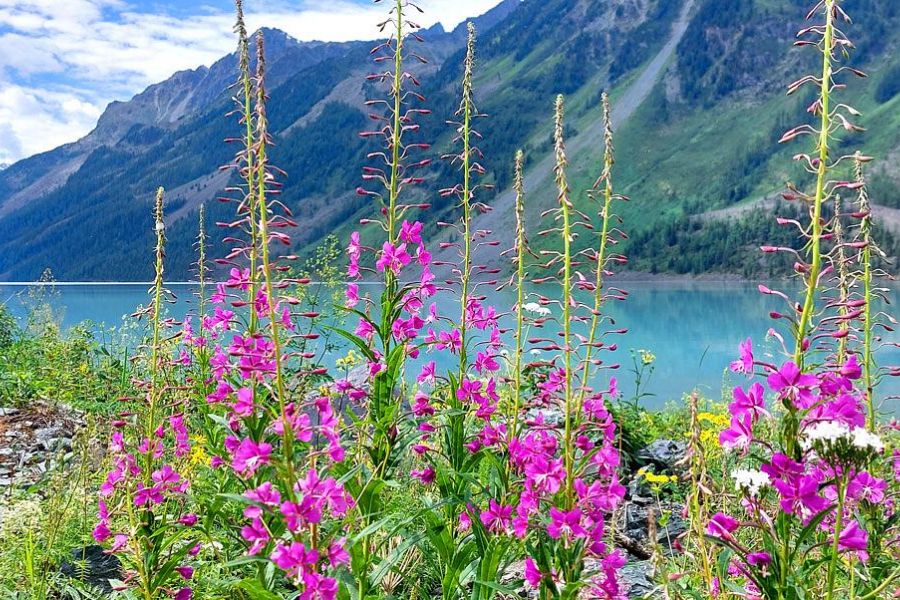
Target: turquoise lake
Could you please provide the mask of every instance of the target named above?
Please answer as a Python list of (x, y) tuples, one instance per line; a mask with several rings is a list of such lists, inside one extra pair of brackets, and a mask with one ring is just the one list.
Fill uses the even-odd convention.
[[(659, 407), (670, 401), (680, 401), (683, 393), (698, 389), (707, 397), (720, 398), (723, 390), (745, 383), (745, 379), (727, 372), (728, 365), (736, 357), (738, 342), (752, 336), (757, 356), (770, 355), (772, 361), (781, 361), (773, 341), (765, 342), (766, 333), (771, 326), (782, 332), (782, 324), (767, 317), (771, 310), (783, 310), (783, 303), (776, 298), (760, 294), (755, 283), (719, 282), (658, 282), (616, 282), (630, 294), (626, 301), (608, 303), (608, 311), (615, 318), (615, 326), (629, 329), (626, 335), (617, 337), (619, 349), (608, 356), (622, 365), (616, 373), (622, 391), (629, 395), (634, 389), (630, 350), (648, 349), (655, 355), (654, 372), (645, 390), (652, 395), (641, 400), (648, 407)], [(86, 321), (116, 326), (139, 305), (148, 303), (147, 284), (61, 284), (53, 287), (50, 300), (65, 328)], [(0, 284), (0, 303), (6, 304), (13, 314), (21, 318), (27, 313), (28, 286)], [(900, 402), (889, 397), (900, 393), (900, 378), (887, 377), (878, 389), (886, 413), (899, 414)], [(193, 308), (192, 285), (171, 285), (170, 289), (180, 298), (169, 310), (173, 316), (180, 317)], [(877, 360), (880, 365), (900, 365), (900, 348), (888, 345), (878, 351)], [(492, 302), (501, 310), (513, 305), (514, 299), (511, 293), (502, 292), (491, 296)], [(900, 343), (900, 334), (887, 332), (883, 342)], [(444, 314), (456, 314), (456, 309), (448, 306)]]

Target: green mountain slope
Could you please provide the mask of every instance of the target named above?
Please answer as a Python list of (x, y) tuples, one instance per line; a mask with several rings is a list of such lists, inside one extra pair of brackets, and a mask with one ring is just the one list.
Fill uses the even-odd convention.
[[(515, 148), (524, 147), (528, 162), (529, 214), (533, 220), (555, 200), (549, 168), (552, 98), (566, 93), (573, 189), (581, 202), (598, 173), (602, 141), (598, 135), (600, 92), (609, 89), (615, 104), (617, 189), (633, 199), (623, 209), (633, 269), (656, 272), (767, 274), (781, 267), (761, 261), (755, 247), (779, 233), (760, 208), (789, 181), (803, 176), (789, 161), (804, 142), (780, 148), (776, 143), (784, 129), (803, 121), (804, 98), (785, 99), (785, 84), (813, 68), (809, 54), (789, 47), (807, 4), (796, 0), (611, 0), (507, 0), (479, 20), (476, 101), (487, 117), (478, 123), (487, 179), (497, 190), (480, 199), (495, 207), (480, 223), (509, 242), (511, 162)], [(34, 279), (49, 266), (60, 279), (147, 279), (150, 274), (150, 199), (158, 184), (169, 189), (171, 277), (189, 277), (197, 208), (205, 201), (212, 220), (229, 221), (231, 206), (214, 201), (230, 181), (220, 169), (235, 149), (221, 142), (238, 129), (225, 115), (230, 106), (226, 87), (233, 78), (233, 55), (208, 68), (179, 74), (128, 102), (112, 105), (86, 139), (0, 170), (0, 279)], [(364, 83), (370, 43), (302, 44), (276, 31), (269, 31), (271, 118), (277, 144), (272, 160), (287, 172), (282, 197), (301, 223), (293, 235), (299, 254), (311, 249), (328, 233), (347, 234), (374, 207), (354, 194), (369, 144), (356, 133), (369, 127), (362, 102), (377, 91)], [(896, 185), (900, 175), (890, 161), (900, 153), (900, 27), (900, 6), (874, 0), (860, 0), (849, 7), (857, 22), (847, 30), (859, 47), (857, 64), (872, 76), (853, 84), (843, 97), (865, 113), (861, 121), (870, 129), (841, 145), (881, 157), (873, 175), (873, 195), (888, 232), (900, 229), (900, 221), (888, 208), (900, 206)], [(422, 121), (422, 137), (434, 141), (435, 158), (449, 150), (453, 131), (446, 124), (457, 104), (464, 32), (424, 31), (429, 66), (419, 71), (431, 116)], [(428, 175), (430, 191), (454, 183), (455, 172), (438, 159)], [(452, 202), (430, 193), (432, 223), (453, 216)], [(435, 239), (445, 234), (432, 225), (428, 234)], [(498, 253), (485, 259), (500, 263)]]

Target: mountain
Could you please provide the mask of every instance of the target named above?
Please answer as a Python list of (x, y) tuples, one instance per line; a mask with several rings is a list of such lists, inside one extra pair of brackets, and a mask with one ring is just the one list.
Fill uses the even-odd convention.
[[(476, 101), (487, 117), (478, 121), (487, 179), (497, 190), (480, 198), (495, 208), (479, 223), (509, 241), (511, 161), (517, 147), (526, 149), (530, 222), (554, 201), (551, 169), (551, 106), (556, 93), (566, 93), (572, 188), (579, 203), (600, 170), (599, 97), (602, 90), (611, 91), (617, 150), (616, 187), (632, 199), (623, 210), (632, 268), (654, 272), (767, 274), (782, 267), (759, 261), (758, 243), (786, 235), (771, 224), (772, 199), (787, 181), (804, 177), (790, 162), (800, 146), (779, 147), (776, 142), (784, 130), (802, 121), (805, 98), (785, 99), (786, 83), (815, 68), (813, 53), (789, 48), (808, 3), (795, 0), (507, 0), (475, 20), (479, 30)], [(182, 72), (123, 103), (111, 103), (92, 132), (80, 140), (0, 170), (0, 279), (35, 280), (48, 266), (60, 280), (146, 280), (151, 276), (151, 194), (160, 184), (168, 189), (169, 278), (189, 278), (198, 206), (207, 203), (210, 222), (230, 220), (231, 205), (215, 202), (231, 176), (218, 168), (235, 153), (223, 140), (238, 133), (238, 124), (224, 115), (231, 109), (228, 87), (235, 79), (236, 57), (230, 54), (208, 68)], [(291, 234), (301, 255), (331, 233), (344, 236), (358, 219), (371, 213), (371, 204), (353, 194), (370, 144), (356, 133), (368, 127), (363, 100), (374, 92), (364, 77), (371, 69), (369, 42), (303, 44), (276, 30), (266, 30), (274, 163), (287, 172), (281, 199), (293, 210), (301, 226)], [(846, 29), (859, 48), (856, 64), (872, 76), (851, 86), (844, 97), (862, 111), (869, 131), (846, 138), (841, 149), (859, 148), (880, 158), (872, 173), (872, 189), (889, 254), (900, 254), (892, 232), (900, 231), (900, 175), (890, 159), (900, 154), (900, 6), (875, 0), (857, 0), (850, 7), (857, 23)], [(434, 141), (435, 158), (450, 148), (453, 133), (446, 123), (457, 106), (465, 33), (463, 25), (448, 33), (437, 26), (422, 32), (428, 65), (417, 70), (432, 115), (422, 120), (422, 137)], [(431, 172), (429, 190), (454, 181), (455, 170), (437, 160)], [(452, 215), (451, 200), (428, 198), (435, 203), (429, 223)], [(445, 234), (432, 225), (427, 233), (434, 239)]]

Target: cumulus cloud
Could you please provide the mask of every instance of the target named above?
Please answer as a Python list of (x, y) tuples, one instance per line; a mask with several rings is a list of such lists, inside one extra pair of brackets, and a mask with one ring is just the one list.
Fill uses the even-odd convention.
[[(126, 99), (179, 70), (208, 65), (234, 49), (231, 11), (195, 4), (195, 15), (178, 1), (169, 12), (145, 12), (132, 0), (0, 0), (0, 162), (10, 162), (75, 140), (90, 131), (105, 106), (114, 99)], [(252, 29), (264, 26), (280, 28), (299, 40), (347, 41), (376, 38), (375, 24), (383, 19), (385, 7), (344, 0), (331, 0), (326, 4), (304, 0), (264, 0), (248, 7), (248, 26)], [(449, 29), (469, 16), (482, 14), (500, 0), (419, 0), (426, 13), (419, 18), (423, 27), (439, 22)]]

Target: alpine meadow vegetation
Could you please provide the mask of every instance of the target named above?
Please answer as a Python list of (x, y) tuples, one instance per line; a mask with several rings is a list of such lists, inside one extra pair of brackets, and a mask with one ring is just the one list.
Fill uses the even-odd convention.
[[(685, 389), (684, 403), (655, 414), (639, 404), (656, 359), (648, 349), (632, 352), (635, 396), (624, 394), (617, 354), (629, 336), (611, 308), (629, 297), (616, 273), (628, 264), (623, 207), (642, 202), (625, 196), (615, 174), (630, 157), (616, 154), (612, 95), (603, 90), (592, 102), (602, 160), (577, 178), (567, 143), (567, 97), (547, 98), (545, 132), (552, 140), (554, 203), (537, 216), (523, 149), (510, 156), (506, 179), (515, 193), (512, 246), (503, 248), (481, 219), (492, 211), (483, 148), (497, 147), (480, 132), (491, 117), (478, 110), (479, 32), (468, 22), (450, 114), (433, 115), (415, 72), (429, 66), (413, 0), (373, 0), (386, 9), (366, 86), (365, 162), (356, 196), (373, 207), (346, 241), (331, 237), (312, 260), (299, 261), (289, 236), (303, 226), (303, 207), (291, 207), (281, 194), (286, 175), (272, 162), (265, 33), (249, 34), (242, 0), (235, 0), (237, 57), (230, 125), (230, 183), (219, 198), (234, 214), (219, 225), (226, 253), (212, 257), (206, 207), (200, 207), (196, 241), (196, 293), (189, 316), (177, 320), (168, 314), (166, 191), (158, 189), (154, 206), (153, 280), (148, 305), (135, 313), (139, 343), (87, 359), (97, 345), (87, 334), (65, 338), (49, 325), (23, 331), (0, 309), (0, 400), (41, 398), (48, 386), (67, 391), (57, 397), (96, 416), (89, 429), (104, 434), (98, 465), (85, 439), (62, 464), (78, 477), (53, 476), (56, 487), (10, 504), (18, 518), (0, 518), (0, 533), (23, 542), (0, 550), (1, 583), (11, 598), (244, 599), (353, 600), (665, 599), (876, 600), (900, 595), (900, 427), (883, 415), (878, 383), (900, 370), (878, 364), (884, 330), (891, 328), (885, 266), (868, 192), (869, 155), (841, 144), (842, 133), (862, 131), (862, 114), (841, 100), (841, 91), (865, 74), (852, 65), (850, 1), (820, 0), (810, 9), (795, 46), (816, 58), (816, 71), (788, 84), (788, 95), (808, 95), (807, 121), (785, 132), (780, 142), (796, 144), (800, 175), (768, 218), (779, 233), (759, 254), (788, 256), (801, 294), (760, 285), (759, 292), (782, 304), (767, 332), (748, 332), (728, 371), (741, 382), (722, 400)], [(116, 559), (120, 569), (104, 590), (56, 573), (68, 550), (94, 545)], [(680, 456), (664, 465), (644, 456), (656, 439), (672, 438)], [(421, 122), (436, 117), (451, 133), (451, 147), (433, 147)], [(437, 167), (454, 177), (448, 187), (435, 185)], [(513, 292), (514, 305), (497, 304), (499, 289)], [(573, 189), (573, 181), (590, 179), (590, 189)], [(83, 376), (65, 378), (76, 362)]]

